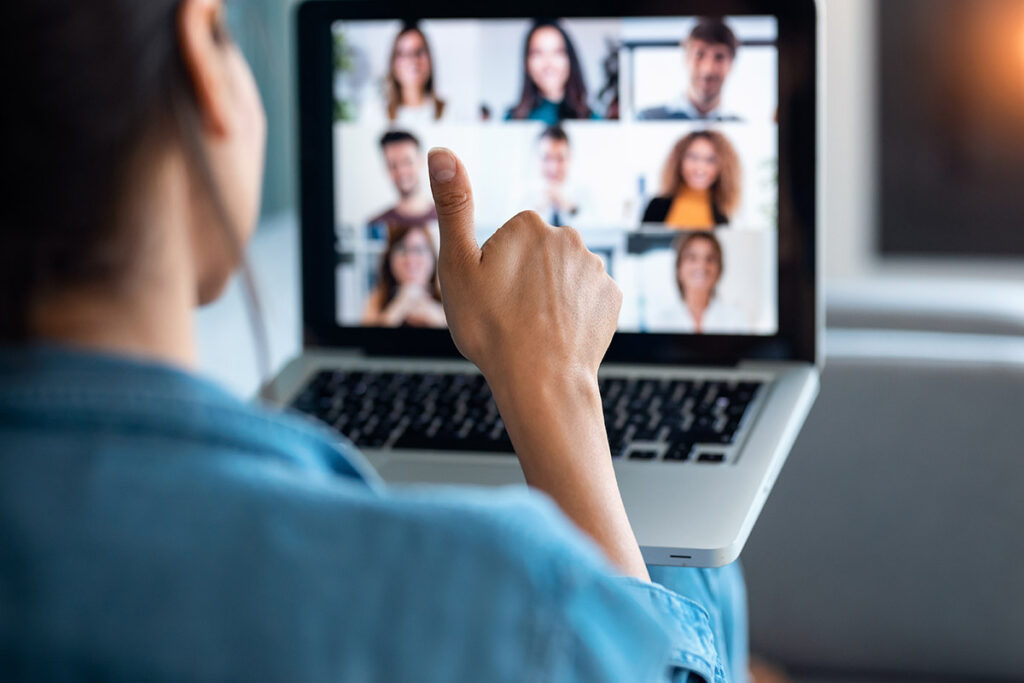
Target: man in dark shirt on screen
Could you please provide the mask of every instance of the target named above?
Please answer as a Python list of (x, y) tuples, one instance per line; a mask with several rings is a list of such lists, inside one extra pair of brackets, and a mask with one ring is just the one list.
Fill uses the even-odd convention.
[(437, 214), (433, 201), (424, 191), (423, 180), (425, 169), (425, 160), (420, 141), (409, 132), (396, 130), (385, 133), (381, 139), (380, 144), (388, 174), (399, 196), (398, 203), (367, 221), (371, 227), (385, 226), (389, 229), (394, 228), (428, 226), (436, 224)]

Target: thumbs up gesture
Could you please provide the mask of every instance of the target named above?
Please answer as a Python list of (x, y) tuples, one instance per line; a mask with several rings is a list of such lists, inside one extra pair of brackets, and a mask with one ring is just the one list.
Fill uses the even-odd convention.
[(605, 431), (596, 372), (615, 332), (622, 299), (621, 291), (605, 271), (602, 260), (587, 250), (579, 233), (570, 228), (553, 228), (533, 212), (521, 213), (511, 219), (481, 246), (476, 243), (472, 192), (465, 168), (449, 150), (435, 149), (429, 152), (428, 163), (440, 230), (439, 276), (444, 309), (455, 343), (464, 356), (478, 366), (489, 383), (528, 483), (550, 495), (582, 530), (590, 535), (622, 572), (647, 581), (649, 577), (619, 494)]
[(525, 377), (546, 380), (583, 373), (594, 377), (615, 331), (622, 300), (621, 291), (605, 271), (602, 259), (587, 250), (579, 233), (571, 228), (553, 228), (533, 212), (521, 212), (506, 223), (481, 246), (476, 243), (472, 189), (464, 166), (448, 149), (431, 149), (428, 161), (440, 232), (439, 278), (445, 312), (453, 338), (461, 353), (478, 366), (493, 387)]

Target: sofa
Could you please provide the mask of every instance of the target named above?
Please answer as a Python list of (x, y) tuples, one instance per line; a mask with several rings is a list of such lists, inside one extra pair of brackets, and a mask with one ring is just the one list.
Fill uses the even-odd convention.
[(749, 587), (752, 649), (799, 681), (843, 682), (1024, 680), (1024, 506), (1024, 319), (1011, 297), (992, 296), (1001, 306), (943, 309), (939, 302), (950, 300), (933, 286), (895, 298), (869, 292), (830, 300), (822, 391), (742, 555)]

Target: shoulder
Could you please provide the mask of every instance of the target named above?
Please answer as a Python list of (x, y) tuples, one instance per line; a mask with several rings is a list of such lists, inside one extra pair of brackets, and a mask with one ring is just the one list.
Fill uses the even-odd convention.
[(690, 116), (685, 111), (672, 109), (667, 106), (660, 106), (642, 110), (636, 117), (641, 120), (665, 120), (669, 119), (676, 120), (690, 120)]
[(335, 510), (331, 504), (310, 517), (300, 514), (293, 519), (294, 531), (317, 541), (314, 550), (304, 553), (291, 549), (287, 561), (292, 566), (282, 582), (305, 587), (297, 600), (311, 614), (331, 615), (337, 656), (353, 667), (379, 667), (381, 662), (391, 662), (395, 679), (419, 678), (427, 672), (449, 671), (449, 675), (426, 675), (425, 680), (530, 680), (551, 676), (560, 665), (566, 669), (556, 680), (578, 680), (579, 660), (598, 661), (610, 654), (594, 651), (595, 640), (578, 634), (584, 618), (591, 632), (626, 637), (622, 623), (658, 642), (658, 622), (640, 609), (634, 597), (616, 585), (603, 559), (546, 498), (521, 490), (483, 491), (450, 489), (395, 492), (378, 497), (362, 496)]
[(364, 307), (363, 322), (366, 323), (374, 324), (378, 315), (384, 307), (384, 296), (381, 288), (378, 284), (371, 292), (367, 299)]
[(712, 200), (712, 211), (713, 217), (716, 227), (723, 227), (728, 226), (731, 222), (730, 216), (725, 213), (718, 204), (718, 203)]
[(748, 330), (751, 326), (746, 313), (738, 307), (717, 297), (712, 302), (708, 310), (709, 324), (724, 331), (742, 332)]
[(664, 221), (668, 214), (673, 200), (671, 197), (660, 196), (652, 199), (646, 208), (643, 220), (644, 223), (659, 223)]
[(372, 224), (386, 223), (390, 222), (393, 218), (395, 214), (395, 207), (390, 207), (369, 219), (367, 224), (374, 225)]

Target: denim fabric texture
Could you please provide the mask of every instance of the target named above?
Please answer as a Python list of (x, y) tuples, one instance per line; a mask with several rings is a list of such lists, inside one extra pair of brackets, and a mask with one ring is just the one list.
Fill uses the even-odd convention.
[(744, 681), (747, 618), (738, 566), (721, 570), (653, 569), (654, 585), (616, 575), (598, 550), (543, 495), (523, 489), (394, 488), (383, 485), (350, 443), (306, 419), (245, 404), (204, 380), (178, 370), (140, 360), (43, 346), (0, 351), (0, 678), (7, 680), (285, 681)]

